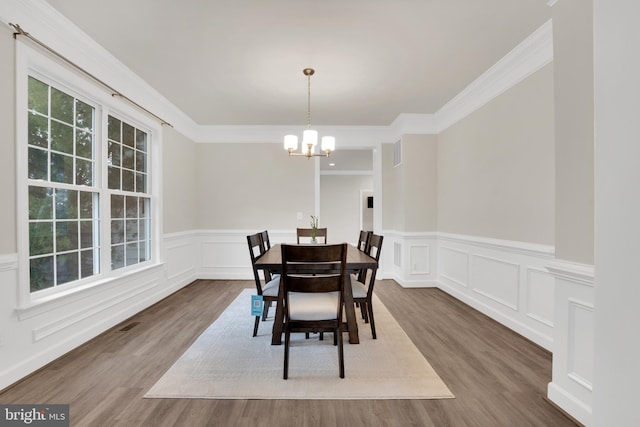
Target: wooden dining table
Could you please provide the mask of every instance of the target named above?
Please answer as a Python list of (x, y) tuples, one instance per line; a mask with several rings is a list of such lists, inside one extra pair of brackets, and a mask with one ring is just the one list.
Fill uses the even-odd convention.
[[(349, 336), (349, 343), (354, 344), (359, 344), (358, 329), (353, 299), (351, 283), (351, 275), (347, 274), (343, 298), (344, 298), (344, 303), (346, 322), (346, 326)], [(377, 261), (354, 246), (348, 245), (346, 270), (352, 272), (367, 268), (377, 268)], [(274, 245), (256, 260), (255, 265), (257, 269), (269, 270), (273, 273), (281, 273), (282, 267), (281, 244)], [(276, 311), (272, 333), (272, 345), (280, 345), (282, 342), (282, 337), (284, 317), (284, 310), (283, 306), (284, 296), (284, 291), (282, 281), (280, 286)]]

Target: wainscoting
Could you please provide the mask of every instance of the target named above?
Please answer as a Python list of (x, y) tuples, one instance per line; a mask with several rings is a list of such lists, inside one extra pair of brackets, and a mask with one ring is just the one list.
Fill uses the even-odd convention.
[(554, 276), (556, 285), (554, 342), (553, 351), (553, 370), (552, 381), (548, 386), (548, 398), (585, 425), (592, 425), (592, 404), (594, 357), (594, 297), (595, 292), (593, 267), (556, 260), (547, 267)]
[[(411, 233), (385, 230), (378, 277), (394, 280), (404, 287), (437, 287), (543, 347), (553, 352), (553, 378), (548, 387), (549, 398), (578, 420), (587, 424), (591, 418), (594, 293), (593, 267), (562, 262), (554, 258), (554, 248), (550, 246), (441, 233)], [(263, 230), (194, 230), (164, 235), (160, 262), (145, 269), (31, 308), (18, 308), (18, 259), (14, 254), (0, 256), (0, 305), (0, 312), (7, 315), (0, 320), (0, 390), (74, 348), (197, 279), (229, 279), (252, 280), (252, 273), (245, 236)], [(295, 230), (268, 230), (272, 244), (295, 242)]]

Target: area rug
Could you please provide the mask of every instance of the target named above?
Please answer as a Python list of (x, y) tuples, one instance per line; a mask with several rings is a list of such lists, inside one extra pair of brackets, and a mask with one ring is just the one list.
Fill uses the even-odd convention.
[(272, 314), (267, 322), (261, 322), (258, 337), (252, 337), (254, 317), (250, 316), (251, 290), (247, 289), (242, 292), (175, 363), (146, 394), (146, 398), (254, 399), (437, 399), (455, 397), (377, 297), (373, 302), (376, 324), (377, 340), (372, 339), (370, 327), (362, 321), (358, 313), (360, 344), (349, 344), (346, 333), (344, 337), (345, 379), (339, 379), (337, 348), (330, 333), (321, 342), (316, 334), (305, 340), (304, 334), (291, 334), (289, 380), (282, 380), (284, 346), (271, 346)]

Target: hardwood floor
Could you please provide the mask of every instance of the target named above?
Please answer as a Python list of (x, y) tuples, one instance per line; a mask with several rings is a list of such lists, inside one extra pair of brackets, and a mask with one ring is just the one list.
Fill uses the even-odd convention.
[[(457, 398), (442, 400), (227, 400), (185, 399), (142, 399), (143, 395), (243, 289), (253, 287), (250, 281), (201, 281), (196, 282), (71, 352), (0, 394), (0, 403), (69, 403), (72, 426), (404, 426), (576, 426), (573, 422), (545, 400), (546, 386), (551, 378), (551, 355), (520, 336), (437, 289), (404, 289), (391, 280), (377, 281), (376, 293)], [(363, 335), (370, 334), (370, 329), (360, 328)]]

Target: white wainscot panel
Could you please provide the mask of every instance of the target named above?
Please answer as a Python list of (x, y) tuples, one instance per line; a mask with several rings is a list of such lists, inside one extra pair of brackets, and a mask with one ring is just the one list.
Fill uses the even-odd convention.
[(189, 241), (179, 243), (173, 242), (167, 244), (167, 277), (170, 280), (180, 277), (194, 274), (197, 268), (197, 259), (198, 261), (197, 246), (193, 240), (187, 240)]
[(430, 260), (431, 248), (429, 245), (411, 245), (409, 249), (410, 251), (410, 274), (421, 274), (427, 275), (431, 273), (431, 264)]
[(571, 299), (569, 299), (569, 308), (568, 376), (585, 388), (592, 390), (593, 372), (594, 336), (594, 311), (591, 305)]
[[(247, 245), (245, 244), (233, 242), (202, 242), (202, 267), (209, 268), (246, 267), (246, 263), (250, 264), (250, 260)], [(240, 265), (238, 261), (246, 258), (247, 262)]]
[(550, 327), (554, 325), (553, 319), (554, 315), (554, 298), (555, 278), (545, 270), (539, 269), (527, 268), (526, 295), (526, 315), (530, 318)]
[(464, 251), (448, 247), (440, 247), (439, 254), (440, 252), (440, 276), (447, 281), (465, 288), (468, 286), (468, 270), (469, 254)]
[(474, 291), (500, 304), (517, 311), (519, 306), (519, 265), (500, 259), (474, 254), (471, 259), (472, 283), (472, 287)]

